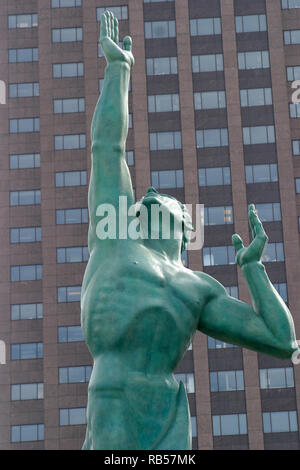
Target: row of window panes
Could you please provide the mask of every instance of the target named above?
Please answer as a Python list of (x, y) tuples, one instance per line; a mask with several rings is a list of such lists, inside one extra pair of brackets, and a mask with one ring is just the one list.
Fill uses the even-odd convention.
[(83, 224), (88, 223), (88, 209), (86, 208), (80, 208), (76, 209), (68, 209), (56, 210), (56, 224), (60, 225), (71, 224)]
[(295, 180), (296, 192), (298, 194), (300, 194), (300, 178), (296, 178)]
[(53, 64), (53, 78), (61, 78), (76, 77), (80, 77), (84, 75), (84, 63), (82, 62), (76, 62), (72, 63), (61, 63)]
[(244, 390), (244, 374), (242, 370), (229, 370), (231, 371), (226, 371), (210, 372), (210, 388), (211, 392), (234, 391), (240, 390)]
[(30, 83), (15, 83), (9, 84), (9, 98), (30, 97), (40, 96), (39, 95), (39, 82), (34, 82)]
[(11, 155), (9, 156), (10, 162), (10, 169), (18, 169), (35, 168), (39, 168), (40, 166), (40, 154), (38, 153), (33, 153), (29, 154), (19, 154)]
[(87, 171), (83, 170), (84, 171), (75, 171), (57, 172), (55, 175), (55, 181), (56, 187), (80, 186), (86, 185), (87, 183)]
[(11, 401), (22, 400), (43, 399), (44, 397), (44, 388), (43, 383), (27, 383), (22, 384), (15, 384), (11, 385)]
[(31, 303), (27, 304), (12, 304), (10, 308), (11, 316), (11, 320), (19, 320), (36, 319), (43, 318), (43, 304), (41, 303)]
[(71, 113), (85, 112), (85, 98), (69, 98), (67, 99), (54, 99), (53, 106), (53, 108), (54, 114)]
[[(257, 183), (274, 182), (278, 182), (278, 175), (277, 164), (265, 164), (263, 165), (245, 165), (246, 183), (249, 184)], [(231, 184), (230, 167), (217, 167), (215, 168), (202, 168), (198, 169), (199, 181), (199, 186), (206, 186), (229, 185)]]
[(228, 128), (222, 128), (220, 129), (214, 129), (196, 130), (196, 144), (197, 148), (219, 147), (224, 146), (228, 146)]
[(300, 0), (281, 0), (282, 5), (282, 9), (287, 9), (300, 8)]
[(38, 15), (36, 14), (19, 14), (15, 15), (8, 15), (8, 27), (9, 29), (14, 28), (28, 28), (37, 27), (38, 25)]
[(300, 66), (290, 66), (286, 68), (287, 72), (287, 80), (290, 81), (300, 80)]
[(175, 112), (180, 110), (179, 95), (180, 94), (163, 94), (159, 95), (152, 95), (148, 96), (148, 112)]
[(174, 19), (169, 21), (158, 21), (146, 22), (144, 23), (145, 33), (145, 38), (147, 39), (164, 38), (172, 38), (176, 36), (176, 28)]
[(226, 108), (226, 95), (225, 91), (210, 91), (206, 92), (200, 92), (194, 93), (194, 104), (195, 110), (210, 109), (219, 109)]
[[(214, 247), (207, 247), (203, 248), (203, 266), (209, 266), (226, 265), (235, 264), (235, 249), (231, 246), (218, 246)], [(262, 258), (262, 262), (279, 262), (284, 261), (284, 254), (283, 245), (282, 241), (277, 243), (269, 243), (266, 248)]]
[(284, 43), (287, 45), (296, 44), (300, 44), (300, 29), (296, 30), (290, 30), (284, 31)]
[[(241, 70), (247, 70), (265, 68), (270, 68), (269, 51), (251, 51), (249, 52), (242, 52), (238, 53), (238, 68)], [(194, 73), (205, 72), (215, 72), (224, 70), (223, 54), (204, 54), (200, 55), (192, 55), (192, 70)]]
[(82, 4), (82, 0), (51, 0), (51, 8), (57, 8), (74, 7), (80, 7)]
[(260, 203), (255, 205), (257, 211), (260, 219), (263, 222), (268, 222), (281, 221), (281, 208), (280, 203)]
[(71, 27), (69, 28), (58, 28), (52, 29), (52, 42), (54, 43), (73, 42), (82, 41), (82, 28), (80, 27)]
[(41, 240), (41, 231), (42, 233), (41, 227), (22, 227), (18, 228), (11, 228), (10, 231), (10, 243), (23, 243), (40, 242)]
[(246, 89), (240, 90), (241, 107), (264, 106), (268, 105), (272, 105), (273, 101), (272, 100), (272, 89), (270, 88), (259, 88), (257, 89)]
[(175, 188), (183, 188), (184, 184), (183, 183), (183, 170), (166, 170), (164, 171), (156, 171), (151, 172), (151, 174), (152, 186), (158, 189)]
[(275, 143), (275, 127), (272, 125), (268, 126), (261, 126), (243, 127), (243, 141), (244, 145), (264, 144)]
[(58, 342), (80, 342), (84, 340), (83, 337), (81, 326), (77, 325), (75, 326), (64, 326), (58, 327)]
[(300, 140), (295, 140), (292, 142), (293, 150), (293, 155), (300, 155)]
[(217, 415), (212, 416), (213, 434), (214, 436), (235, 435), (243, 435), (247, 434), (247, 421), (246, 414), (243, 413), (239, 414)]
[(57, 248), (57, 263), (64, 263), (83, 262), (87, 262), (89, 257), (88, 247), (86, 246), (81, 246), (77, 247), (73, 247)]
[(149, 134), (150, 146), (150, 151), (163, 150), (169, 150), (180, 149), (182, 148), (181, 137), (181, 131), (170, 131), (168, 132), (157, 132)]
[(36, 441), (40, 441), (44, 440), (44, 424), (31, 424), (29, 425), (17, 425), (11, 426), (11, 442), (21, 442)]
[(292, 118), (299, 118), (300, 116), (300, 103), (291, 103), (289, 104), (290, 116)]
[(207, 186), (226, 185), (230, 185), (231, 183), (230, 167), (218, 167), (214, 168), (204, 168), (198, 169), (199, 185), (202, 187)]
[(81, 297), (81, 286), (67, 286), (65, 287), (58, 287), (57, 290), (57, 299), (58, 303), (71, 302), (79, 302)]
[(263, 429), (264, 433), (270, 433), (291, 432), (297, 432), (298, 430), (297, 415), (296, 411), (280, 411), (278, 412), (269, 412), (263, 413)]
[(248, 184), (257, 183), (274, 182), (278, 182), (278, 173), (277, 164), (264, 164), (260, 165), (245, 165), (246, 183)]
[(31, 205), (36, 205), (41, 203), (41, 194), (40, 190), (22, 190), (20, 191), (11, 191), (10, 194), (10, 206)]
[(177, 74), (178, 72), (178, 66), (177, 57), (161, 57), (157, 58), (150, 58), (146, 59), (146, 71), (147, 75), (151, 76), (154, 75), (164, 75)]
[(191, 36), (213, 35), (217, 35), (221, 34), (221, 18), (217, 17), (213, 17), (215, 18), (209, 18), (191, 19), (190, 22), (190, 32)]
[(39, 342), (34, 342), (32, 343), (20, 343), (12, 344), (11, 347), (11, 360), (20, 360), (31, 359), (42, 358), (43, 356), (43, 343)]
[(71, 134), (67, 135), (56, 135), (54, 138), (54, 142), (55, 150), (66, 150), (81, 149), (86, 148), (86, 135), (84, 134)]
[(10, 119), (9, 122), (9, 132), (12, 133), (20, 133), (35, 132), (39, 132), (40, 130), (40, 119), (38, 118), (21, 118), (19, 119)]
[(237, 33), (260, 32), (267, 31), (267, 22), (265, 13), (260, 15), (251, 15), (237, 16), (235, 17), (236, 31)]
[(89, 366), (82, 366), (60, 367), (59, 370), (59, 383), (78, 383), (89, 382), (92, 371), (92, 366), (88, 365)]
[(28, 62), (35, 62), (39, 60), (38, 57), (38, 48), (20, 48), (16, 49), (9, 49), (8, 52), (8, 59), (9, 63)]
[(125, 5), (121, 6), (117, 6), (101, 7), (96, 8), (96, 13), (97, 21), (101, 21), (101, 15), (107, 10), (111, 11), (118, 20), (127, 20), (128, 18), (128, 7)]
[(22, 265), (20, 266), (11, 266), (10, 271), (11, 274), (10, 277), (11, 282), (17, 282), (35, 280), (41, 280), (42, 278), (42, 265)]
[(285, 388), (290, 388), (294, 387), (294, 382), (293, 367), (287, 367), (285, 368), (276, 368), (260, 369), (259, 373), (260, 375), (260, 386), (262, 389)]
[(233, 207), (231, 206), (221, 206), (217, 207), (205, 207), (204, 210), (204, 226), (218, 225), (229, 224), (233, 224)]

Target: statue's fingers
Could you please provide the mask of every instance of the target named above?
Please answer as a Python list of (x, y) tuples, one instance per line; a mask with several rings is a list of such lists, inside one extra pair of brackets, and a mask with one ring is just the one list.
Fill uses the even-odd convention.
[(255, 229), (255, 219), (254, 221), (255, 208), (254, 204), (251, 204), (249, 207), (248, 217), (249, 221), (250, 228), (251, 230), (252, 236), (254, 239), (256, 234)]
[(113, 20), (114, 26), (114, 40), (117, 45), (119, 44), (119, 31), (118, 20), (115, 16)]
[(108, 33), (107, 32), (108, 27), (107, 24), (107, 18), (105, 12), (101, 15), (100, 36), (101, 37), (106, 37)]
[(237, 252), (244, 248), (243, 242), (241, 238), (238, 234), (234, 234), (232, 237), (232, 242), (234, 247), (236, 251)]
[(105, 12), (107, 21), (107, 34), (110, 39), (111, 37), (111, 22), (110, 13), (107, 9)]
[(266, 238), (267, 240), (267, 236), (263, 227), (263, 225), (258, 216), (256, 213), (254, 213), (253, 218), (255, 226), (255, 230), (256, 236), (258, 236), (261, 238)]

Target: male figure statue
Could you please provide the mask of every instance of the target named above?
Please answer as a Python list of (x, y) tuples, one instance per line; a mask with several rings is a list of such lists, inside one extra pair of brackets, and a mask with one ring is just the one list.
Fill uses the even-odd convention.
[[(182, 450), (191, 448), (190, 418), (187, 398), (183, 384), (178, 385), (172, 373), (182, 358), (194, 334), (198, 330), (218, 339), (281, 358), (290, 358), (297, 349), (293, 321), (289, 310), (270, 282), (260, 259), (267, 242), (267, 237), (253, 205), (249, 212), (249, 221), (254, 239), (247, 249), (238, 235), (232, 237), (237, 253), (237, 262), (243, 272), (253, 300), (253, 307), (229, 296), (221, 284), (203, 272), (194, 272), (184, 267), (181, 261), (181, 251), (186, 241), (180, 224), (173, 224), (172, 239), (157, 238), (153, 239), (98, 239), (96, 229), (100, 217), (96, 214), (98, 206), (105, 203), (114, 205), (119, 218), (119, 196), (127, 196), (129, 205), (133, 204), (133, 193), (129, 171), (125, 159), (125, 145), (128, 128), (128, 88), (131, 68), (134, 62), (131, 37), (124, 38), (124, 51), (118, 45), (118, 23), (111, 12), (104, 12), (101, 21), (100, 42), (107, 61), (103, 90), (96, 107), (91, 128), (92, 148), (92, 166), (89, 190), (89, 211), (90, 221), (88, 242), (90, 255), (82, 286), (82, 326), (85, 339), (94, 360), (94, 364), (88, 392), (87, 431), (83, 449), (128, 450)], [(182, 220), (182, 204), (175, 199), (150, 188), (140, 203), (146, 207), (156, 204), (168, 211), (173, 221)], [(137, 218), (138, 214), (128, 218), (128, 223)], [(181, 230), (182, 234), (175, 233), (175, 226)]]

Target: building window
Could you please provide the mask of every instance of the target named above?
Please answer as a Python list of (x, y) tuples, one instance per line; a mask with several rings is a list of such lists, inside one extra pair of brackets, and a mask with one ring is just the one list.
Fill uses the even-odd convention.
[(160, 95), (154, 95), (148, 96), (148, 112), (175, 112), (180, 110), (179, 98), (179, 94), (164, 94)]
[(209, 336), (208, 337), (208, 349), (220, 349), (231, 348), (235, 348), (238, 346), (228, 343), (224, 342), (220, 340), (218, 340)]
[(196, 110), (209, 109), (217, 109), (226, 108), (226, 95), (225, 91), (210, 91), (208, 92), (194, 93), (194, 106)]
[(32, 205), (37, 205), (41, 203), (41, 194), (40, 190), (25, 190), (23, 191), (11, 191), (10, 194), (10, 206)]
[(264, 164), (260, 165), (245, 165), (246, 183), (248, 184), (259, 183), (274, 182), (278, 182), (278, 173), (277, 164)]
[(158, 3), (167, 2), (173, 2), (176, 0), (143, 0), (144, 3), (153, 3), (160, 2)]
[(33, 343), (20, 343), (12, 344), (11, 347), (11, 360), (22, 360), (29, 359), (42, 358), (43, 356), (43, 343), (39, 342), (35, 342)]
[(219, 246), (215, 247), (207, 247), (203, 249), (203, 265), (206, 266), (227, 265), (231, 264), (235, 264), (235, 251), (233, 246)]
[(78, 246), (80, 247), (75, 247), (57, 248), (57, 263), (64, 263), (83, 262), (87, 262), (89, 257), (88, 247), (86, 246)]
[(90, 366), (82, 366), (64, 367), (60, 367), (59, 370), (59, 383), (80, 383), (89, 382), (92, 371), (92, 366), (88, 365)]
[(279, 262), (284, 261), (284, 254), (283, 243), (279, 242), (280, 243), (270, 243), (268, 244), (262, 257), (262, 262), (266, 263), (267, 262)]
[(300, 44), (300, 30), (290, 30), (288, 31), (284, 31), (284, 41), (285, 45), (298, 44)]
[(158, 189), (175, 188), (183, 188), (183, 170), (165, 170), (167, 171), (163, 171), (151, 172), (152, 186), (153, 186)]
[(282, 2), (282, 9), (289, 9), (300, 8), (300, 0), (281, 0)]
[(294, 387), (294, 382), (293, 367), (287, 367), (285, 368), (278, 368), (260, 369), (259, 374), (260, 372), (260, 388), (264, 389), (283, 388), (290, 388)]
[(41, 227), (23, 227), (19, 228), (11, 228), (10, 231), (10, 243), (27, 243), (40, 242), (41, 240)]
[(80, 27), (74, 27), (72, 28), (64, 28), (52, 29), (52, 42), (55, 43), (71, 42), (82, 41), (82, 28)]
[(53, 106), (53, 110), (55, 114), (66, 113), (73, 113), (84, 112), (85, 110), (85, 98), (73, 98), (69, 99), (54, 99)]
[(38, 118), (22, 118), (18, 119), (10, 119), (9, 122), (9, 132), (12, 133), (24, 133), (39, 132), (40, 130), (40, 119)]
[(288, 301), (287, 292), (287, 284), (285, 283), (274, 283), (273, 285), (276, 290), (277, 290), (279, 294), (286, 303)]
[(262, 14), (260, 15), (254, 15), (236, 16), (235, 18), (236, 28), (236, 32), (239, 33), (258, 32), (267, 31), (267, 26), (266, 15)]
[(287, 80), (290, 81), (300, 80), (300, 66), (290, 66), (292, 67), (287, 67)]
[(194, 73), (209, 72), (224, 71), (223, 54), (205, 54), (203, 55), (196, 55), (192, 56), (192, 70)]
[(295, 180), (296, 192), (298, 194), (300, 194), (300, 178), (296, 178)]
[(196, 130), (196, 142), (197, 148), (218, 147), (228, 146), (228, 128), (223, 128), (219, 129)]
[(39, 153), (36, 153), (32, 154), (21, 154), (11, 155), (9, 156), (10, 160), (10, 169), (18, 169), (35, 168), (39, 168), (40, 166), (40, 155)]
[(42, 278), (42, 265), (23, 265), (19, 266), (11, 266), (10, 270), (11, 272), (11, 276), (10, 278), (11, 282), (17, 282), (35, 280), (41, 280)]
[(196, 417), (192, 416), (191, 417), (191, 422), (192, 434), (192, 438), (196, 438), (197, 436), (197, 424)]
[(9, 49), (8, 52), (8, 58), (9, 63), (31, 62), (35, 62), (38, 61), (38, 48), (19, 48), (17, 49)]
[(221, 19), (217, 17), (213, 18), (209, 18), (191, 19), (190, 22), (190, 32), (191, 36), (213, 35), (217, 35), (221, 34)]
[(238, 53), (238, 66), (239, 70), (246, 70), (257, 69), (270, 68), (269, 53), (268, 51), (254, 51), (252, 52), (242, 52)]
[(231, 183), (230, 167), (218, 167), (214, 168), (202, 168), (198, 169), (199, 181), (199, 186), (203, 187), (206, 186), (230, 185)]
[(292, 141), (293, 151), (293, 155), (300, 155), (300, 140), (294, 140)]
[(218, 207), (205, 207), (204, 210), (204, 223), (206, 226), (215, 225), (233, 224), (233, 210), (232, 206), (220, 206)]
[(180, 374), (174, 374), (174, 376), (178, 383), (183, 382), (184, 385), (186, 389), (187, 393), (195, 393), (194, 376), (194, 374), (192, 373), (184, 373)]
[(51, 0), (51, 8), (57, 8), (74, 7), (80, 7), (82, 4), (81, 0)]
[(69, 224), (83, 224), (88, 223), (88, 209), (86, 208), (81, 208), (77, 209), (70, 209), (56, 210), (56, 224), (60, 225)]
[(27, 320), (43, 318), (43, 304), (41, 303), (32, 303), (30, 304), (12, 304), (10, 309), (11, 313), (11, 319), (12, 321), (17, 320)]
[(177, 57), (159, 57), (157, 58), (150, 58), (146, 59), (146, 65), (147, 75), (164, 75), (177, 74), (178, 70)]
[(58, 327), (58, 342), (80, 342), (84, 340), (83, 337), (81, 326), (61, 326), (63, 327)]
[(239, 414), (217, 415), (213, 416), (212, 415), (213, 433), (214, 436), (232, 435), (243, 435), (247, 434), (247, 423), (246, 414), (243, 413)]
[(70, 425), (75, 425), (86, 424), (86, 408), (68, 408), (64, 409), (59, 409), (60, 415), (60, 424), (61, 426)]
[(58, 287), (57, 289), (57, 293), (58, 303), (67, 302), (78, 302), (80, 301), (81, 293), (81, 286), (69, 286), (65, 287)]
[(145, 22), (145, 38), (147, 39), (164, 38), (172, 38), (176, 36), (176, 31), (175, 22), (176, 21), (173, 20), (169, 21), (159, 21)]
[(54, 140), (55, 146), (55, 150), (66, 150), (81, 149), (86, 148), (86, 135), (84, 134), (73, 134), (69, 135), (56, 135)]
[(43, 399), (44, 397), (43, 383), (26, 383), (24, 384), (15, 384), (11, 385), (11, 401), (22, 400)]
[(297, 432), (298, 430), (297, 415), (297, 411), (282, 411), (280, 412), (269, 412), (263, 413), (263, 429), (264, 433), (270, 433), (291, 432)]
[(256, 204), (255, 206), (257, 210), (258, 214), (259, 217), (262, 222), (269, 222), (280, 221), (281, 219), (281, 208), (280, 203), (267, 203), (263, 204)]
[(30, 97), (40, 96), (39, 95), (39, 84), (38, 82), (34, 82), (32, 83), (19, 83), (9, 84), (9, 98)]
[(228, 294), (232, 297), (238, 299), (238, 287), (236, 286), (224, 286)]
[(133, 166), (134, 164), (134, 152), (132, 151), (126, 151), (125, 158), (126, 156), (126, 161), (128, 166)]
[(244, 390), (244, 375), (242, 370), (230, 370), (227, 371), (210, 372), (210, 388), (211, 392), (234, 391), (240, 390)]
[(300, 103), (291, 103), (289, 104), (290, 116), (292, 118), (299, 118), (300, 116)]
[(36, 14), (20, 14), (16, 15), (8, 15), (8, 27), (9, 29), (16, 28), (28, 28), (37, 27), (38, 25), (38, 15)]
[(60, 172), (56, 172), (55, 177), (55, 181), (56, 187), (82, 186), (83, 184), (83, 186), (87, 184), (87, 171), (83, 170), (85, 171), (78, 171)]
[(11, 442), (21, 442), (36, 441), (40, 441), (44, 440), (44, 424), (32, 424), (30, 425), (19, 425), (11, 426)]
[(272, 89), (270, 88), (258, 88), (256, 89), (246, 89), (240, 90), (241, 107), (264, 106), (268, 105), (272, 105), (273, 101), (272, 100)]
[(127, 4), (122, 6), (114, 6), (100, 7), (96, 9), (97, 13), (97, 21), (101, 21), (101, 15), (107, 10), (111, 11), (118, 20), (127, 20), (128, 18), (128, 8)]
[(168, 132), (162, 132), (150, 133), (149, 138), (150, 136), (150, 151), (163, 150), (168, 150), (181, 149), (181, 131), (170, 131)]
[(244, 145), (267, 144), (271, 143), (275, 143), (275, 127), (272, 125), (268, 126), (259, 126), (247, 127), (243, 127), (243, 141)]
[(53, 78), (59, 78), (76, 77), (80, 77), (84, 75), (84, 66), (83, 62), (79, 62), (75, 63), (63, 63), (53, 64)]

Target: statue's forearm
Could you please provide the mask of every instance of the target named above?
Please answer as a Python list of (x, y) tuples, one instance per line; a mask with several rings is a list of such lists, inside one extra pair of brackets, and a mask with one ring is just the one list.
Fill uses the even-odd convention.
[(128, 129), (128, 91), (130, 75), (130, 67), (126, 62), (116, 61), (108, 64), (106, 68), (103, 89), (97, 104), (93, 118), (91, 135), (92, 141), (92, 146), (119, 149), (125, 151), (125, 145)]
[(276, 290), (271, 283), (266, 273), (264, 265), (259, 262), (251, 262), (242, 267), (242, 271), (247, 283), (253, 302), (254, 308), (257, 314), (261, 316), (268, 329), (279, 342), (283, 345), (292, 345), (297, 349), (293, 319), (289, 310), (284, 302)]

